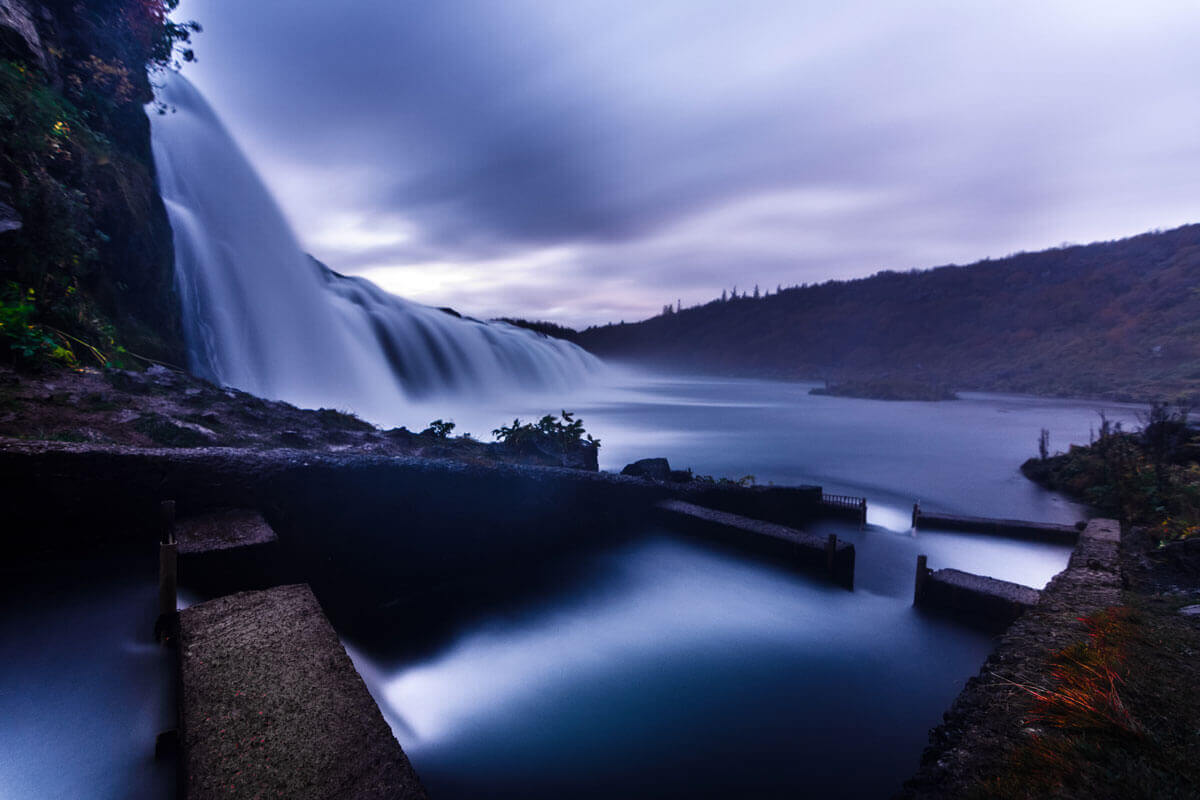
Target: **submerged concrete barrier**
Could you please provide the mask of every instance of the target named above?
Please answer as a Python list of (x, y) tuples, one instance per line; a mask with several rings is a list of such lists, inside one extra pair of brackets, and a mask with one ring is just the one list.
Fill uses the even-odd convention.
[(182, 795), (185, 799), (279, 797), (295, 800), (340, 798), (345, 800), (424, 799), (426, 792), (308, 586), (300, 584), (227, 596), (180, 611), (180, 734)]
[(656, 517), (666, 526), (706, 538), (737, 549), (762, 554), (787, 564), (825, 572), (834, 579), (846, 585), (853, 584), (855, 553), (854, 544), (838, 541), (834, 535), (822, 536), (776, 524), (716, 510), (677, 500), (668, 500), (655, 505)]

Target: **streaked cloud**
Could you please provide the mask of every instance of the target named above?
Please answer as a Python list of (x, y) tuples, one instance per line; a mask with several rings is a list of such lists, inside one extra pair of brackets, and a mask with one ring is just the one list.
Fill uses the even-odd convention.
[(811, 3), (791, 0), (574, 0), (314, 1), (310, 2), (186, 0), (180, 13), (204, 22), (199, 64), (188, 68), (271, 185), (305, 245), (336, 270), (366, 275), (396, 293), (481, 316), (518, 315), (582, 324), (647, 316), (675, 298), (700, 303), (730, 286), (790, 284), (971, 260), (1071, 241), (1090, 241), (1200, 220), (1200, 147), (1195, 140), (1200, 114), (1192, 79), (1200, 67), (1200, 6), (1190, 2), (1095, 3), (1015, 0)]

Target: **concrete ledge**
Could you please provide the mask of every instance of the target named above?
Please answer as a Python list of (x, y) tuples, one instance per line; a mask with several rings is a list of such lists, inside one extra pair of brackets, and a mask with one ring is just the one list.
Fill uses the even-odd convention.
[(852, 544), (836, 540), (831, 551), (829, 537), (824, 537), (776, 524), (699, 506), (679, 500), (669, 500), (658, 503), (655, 507), (657, 518), (667, 526), (723, 543), (744, 551), (758, 552), (789, 564), (824, 570), (837, 580), (852, 584), (854, 570), (855, 550)]
[(952, 569), (941, 569), (930, 573), (922, 580), (918, 575), (918, 587), (914, 599), (917, 605), (924, 608), (936, 608), (966, 615), (983, 622), (1004, 625), (1010, 624), (1028, 609), (1036, 605), (1040, 597), (1040, 591), (1018, 584)]
[(246, 509), (230, 509), (189, 518), (177, 522), (174, 530), (180, 556), (186, 556), (275, 544), (278, 540), (274, 531), (258, 511)]
[(1047, 541), (1073, 543), (1077, 541), (1080, 531), (1076, 526), (1026, 521), (967, 516), (930, 514), (916, 510), (913, 519), (913, 528), (924, 526), (942, 528), (959, 531), (984, 533)]
[(223, 597), (180, 612), (182, 796), (189, 799), (269, 797), (362, 800), (427, 797), (417, 777), (307, 585), (293, 585)]
[(180, 567), (180, 578), (185, 585), (211, 595), (228, 594), (237, 591), (267, 587), (282, 582), (283, 569), (278, 539), (273, 529), (258, 511), (247, 509), (229, 509), (192, 517), (177, 522), (174, 528)]

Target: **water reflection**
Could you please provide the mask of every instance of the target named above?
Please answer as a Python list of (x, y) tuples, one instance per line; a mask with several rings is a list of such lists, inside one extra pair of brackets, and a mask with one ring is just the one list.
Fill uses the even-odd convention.
[(369, 685), (432, 793), (439, 797), (638, 797), (777, 796), (807, 790), (815, 796), (874, 797), (886, 795), (913, 768), (928, 729), (991, 648), (990, 636), (915, 613), (907, 602), (873, 591), (854, 592), (662, 534), (594, 558), (592, 577), (561, 595), (466, 626), (459, 637), (433, 656), (413, 662), (385, 663), (354, 653)]

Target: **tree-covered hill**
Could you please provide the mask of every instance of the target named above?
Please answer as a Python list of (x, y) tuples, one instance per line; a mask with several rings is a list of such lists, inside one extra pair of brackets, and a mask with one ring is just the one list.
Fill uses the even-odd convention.
[(1022, 254), (978, 263), (902, 273), (886, 271), (864, 279), (790, 288), (756, 299), (739, 295), (664, 314), (642, 322), (589, 328), (570, 338), (603, 357), (708, 373), (838, 381), (895, 379), (924, 380), (963, 389), (1136, 398), (1200, 395), (1200, 224), (1115, 241)]

